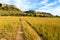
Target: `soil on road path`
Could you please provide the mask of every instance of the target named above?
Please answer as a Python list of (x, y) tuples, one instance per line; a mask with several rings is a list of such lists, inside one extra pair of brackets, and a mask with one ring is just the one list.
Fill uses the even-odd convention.
[(20, 21), (18, 26), (17, 33), (16, 40), (24, 40), (23, 35), (22, 24), (21, 18), (19, 21)]

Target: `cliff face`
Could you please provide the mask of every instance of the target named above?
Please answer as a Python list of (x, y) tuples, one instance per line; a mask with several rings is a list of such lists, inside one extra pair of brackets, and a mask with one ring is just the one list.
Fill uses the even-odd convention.
[(2, 7), (8, 6), (6, 4), (2, 4)]
[(6, 4), (1, 4), (0, 2), (0, 7), (4, 7), (8, 5)]
[(3, 4), (0, 3), (0, 7), (7, 7), (5, 6), (9, 7), (13, 7), (15, 8), (17, 7), (13, 5)]

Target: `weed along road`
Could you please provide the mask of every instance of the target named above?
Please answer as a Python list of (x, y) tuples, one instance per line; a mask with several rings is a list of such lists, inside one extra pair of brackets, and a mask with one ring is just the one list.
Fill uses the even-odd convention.
[(22, 25), (21, 18), (18, 26), (17, 33), (16, 40), (24, 40), (23, 36)]

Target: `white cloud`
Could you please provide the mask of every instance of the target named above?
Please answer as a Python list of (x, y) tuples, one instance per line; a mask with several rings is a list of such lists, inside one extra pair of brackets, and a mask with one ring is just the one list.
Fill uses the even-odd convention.
[(40, 2), (40, 4), (45, 5), (46, 5), (49, 0), (44, 0)]
[(44, 9), (42, 10), (37, 10), (35, 11), (44, 12), (48, 12), (50, 11)]
[[(48, 12), (54, 15), (59, 15), (60, 17), (60, 6), (56, 8), (50, 9), (48, 9), (52, 6), (57, 4), (57, 1), (56, 1), (52, 3), (50, 3), (40, 8), (38, 8), (40, 9), (35, 11), (37, 11)], [(46, 10), (47, 9), (49, 10)]]
[[(33, 4), (33, 3), (28, 0), (0, 0), (0, 3), (12, 4), (11, 1), (15, 2), (14, 5), (15, 5), (22, 10), (27, 10), (31, 8), (35, 7), (36, 3)], [(38, 0), (34, 0), (36, 1)]]
[(56, 2), (52, 3), (50, 3), (40, 8), (41, 9), (48, 8), (58, 3)]
[[(15, 3), (14, 4), (19, 8), (22, 10), (27, 10), (33, 8), (37, 7), (35, 6), (39, 4), (39, 3), (34, 2), (36, 3), (33, 3), (28, 0), (13, 0)], [(12, 4), (10, 2), (11, 0), (1, 0), (1, 2), (9, 4)], [(41, 1), (40, 5), (41, 4), (45, 4), (50, 0), (45, 0)], [(34, 0), (36, 1), (38, 0)], [(42, 6), (42, 8), (43, 8), (43, 7)]]
[(59, 7), (55, 8), (56, 9), (49, 11), (54, 15), (59, 15), (60, 17), (60, 7)]
[[(19, 8), (24, 11), (25, 10), (27, 10), (31, 8), (36, 8), (34, 7), (38, 4), (37, 3), (33, 3), (27, 0), (13, 0), (15, 1), (15, 5)], [(35, 1), (36, 1), (37, 0), (35, 0)]]
[(60, 2), (60, 0), (57, 1)]
[(47, 12), (53, 14), (51, 15), (56, 15), (60, 16), (60, 7), (58, 7), (52, 10), (47, 10), (43, 9), (41, 10), (37, 10), (35, 11), (43, 12)]
[(4, 3), (9, 4), (9, 1), (11, 0), (0, 0), (0, 3)]
[[(60, 6), (55, 8), (51, 9), (52, 6), (57, 4), (59, 2), (56, 1), (52, 3), (50, 3), (44, 6), (39, 8), (40, 9), (35, 11), (47, 12), (48, 12), (54, 15), (59, 15), (60, 17)], [(49, 10), (46, 10), (47, 9)], [(60, 0), (59, 0), (59, 1), (60, 1)]]

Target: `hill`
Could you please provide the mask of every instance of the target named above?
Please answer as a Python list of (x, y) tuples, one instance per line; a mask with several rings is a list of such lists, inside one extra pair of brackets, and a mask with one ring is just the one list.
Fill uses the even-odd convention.
[(14, 5), (2, 4), (0, 2), (0, 16), (30, 16), (43, 17), (49, 17), (54, 16), (50, 13), (42, 12), (37, 12), (33, 10), (26, 11), (22, 11), (15, 6)]
[(44, 12), (37, 12), (33, 10), (28, 10), (30, 11), (25, 11), (23, 12), (27, 14), (25, 15), (33, 16), (44, 17), (54, 16), (50, 13)]
[(0, 2), (0, 16), (17, 16), (22, 14), (23, 12), (15, 6), (14, 5), (2, 4)]

